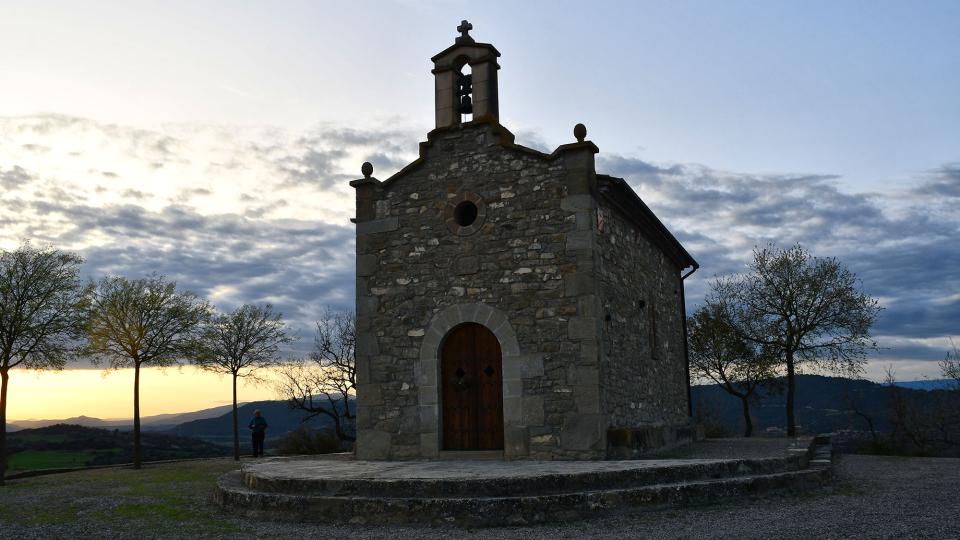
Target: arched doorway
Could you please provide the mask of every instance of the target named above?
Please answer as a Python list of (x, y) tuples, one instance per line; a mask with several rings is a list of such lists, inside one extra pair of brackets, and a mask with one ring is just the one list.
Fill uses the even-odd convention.
[(444, 450), (503, 450), (503, 431), (502, 358), (500, 345), (495, 335), (485, 326), (475, 323), (466, 323), (453, 328), (444, 340), (441, 351), (441, 385), (443, 436), (442, 441)]

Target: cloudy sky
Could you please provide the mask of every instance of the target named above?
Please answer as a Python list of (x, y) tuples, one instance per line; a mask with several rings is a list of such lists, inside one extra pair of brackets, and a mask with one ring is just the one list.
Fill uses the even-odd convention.
[[(527, 2), (403, 1), (387, 2), (0, 2), (0, 248), (13, 248), (24, 238), (83, 254), (87, 275), (164, 273), (225, 309), (247, 302), (275, 303), (308, 342), (310, 322), (324, 306), (350, 307), (353, 296), (353, 192), (347, 185), (367, 159), (383, 179), (411, 160), (432, 124), (433, 91), (429, 57), (451, 44), (460, 19), (470, 19), (476, 40), (493, 43), (501, 52), (501, 120), (524, 144), (545, 150), (572, 141), (572, 125), (582, 121), (600, 150), (598, 169), (627, 179), (702, 265), (688, 284), (690, 308), (700, 302), (710, 277), (743, 269), (755, 244), (800, 242), (817, 254), (840, 257), (886, 307), (874, 331), (884, 349), (872, 356), (868, 375), (876, 380), (891, 363), (902, 380), (935, 376), (951, 336), (960, 336), (960, 37), (960, 4), (953, 2)], [(32, 377), (36, 388), (20, 387), (21, 412), (45, 379)]]

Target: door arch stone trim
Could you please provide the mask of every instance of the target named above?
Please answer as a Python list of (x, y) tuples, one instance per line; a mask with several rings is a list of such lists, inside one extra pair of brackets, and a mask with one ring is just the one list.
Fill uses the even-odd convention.
[(522, 420), (522, 383), (523, 365), (516, 334), (506, 314), (497, 308), (484, 304), (457, 304), (443, 309), (435, 314), (427, 328), (421, 343), (419, 359), (415, 365), (415, 379), (418, 386), (421, 456), (429, 457), (438, 455), (440, 446), (440, 395), (439, 380), (441, 345), (449, 331), (462, 323), (475, 323), (483, 325), (495, 335), (501, 346), (503, 382), (504, 457), (520, 457), (526, 455), (526, 429), (518, 429)]

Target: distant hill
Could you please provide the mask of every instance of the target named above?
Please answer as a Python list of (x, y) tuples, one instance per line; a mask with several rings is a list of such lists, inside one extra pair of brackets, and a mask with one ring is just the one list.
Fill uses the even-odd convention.
[[(254, 415), (254, 411), (259, 409), (269, 425), (267, 435), (269, 439), (279, 438), (301, 426), (305, 412), (289, 408), (288, 401), (278, 400), (272, 400), (247, 403), (238, 407), (238, 419), (241, 441), (244, 446), (249, 446), (249, 431), (247, 427)], [(228, 410), (225, 414), (212, 418), (189, 421), (167, 430), (163, 433), (181, 436), (194, 437), (213, 442), (232, 445), (232, 413)], [(323, 414), (312, 419), (306, 423), (311, 429), (324, 429), (332, 427), (332, 421)]]
[(8, 433), (9, 433), (17, 431), (23, 429), (23, 428), (17, 425), (13, 424), (6, 424), (5, 426), (7, 434)]
[[(19, 430), (7, 436), (9, 470), (20, 470), (71, 467), (128, 463), (132, 461), (132, 436), (127, 432), (74, 425), (59, 424), (40, 428)], [(147, 461), (224, 456), (229, 452), (225, 447), (197, 439), (152, 433), (142, 433), (143, 460)]]
[[(182, 423), (200, 419), (216, 417), (232, 409), (231, 404), (192, 412), (164, 414), (141, 417), (141, 427), (144, 431), (155, 430), (167, 430)], [(85, 416), (78, 416), (64, 419), (16, 420), (16, 425), (21, 429), (29, 429), (40, 428), (60, 424), (75, 425), (108, 429), (132, 430), (133, 419), (103, 419)]]
[[(890, 387), (870, 381), (812, 375), (798, 375), (796, 381), (796, 393), (795, 410), (798, 426), (806, 433), (830, 432), (840, 430), (866, 430), (866, 421), (852, 411), (854, 407), (872, 418), (876, 431), (887, 431), (891, 430), (890, 415)], [(692, 398), (695, 416), (706, 424), (714, 424), (733, 436), (743, 431), (742, 409), (740, 400), (728, 394), (718, 385), (700, 385), (692, 387)], [(785, 392), (780, 393), (767, 391), (751, 407), (755, 431), (760, 434), (768, 429), (778, 433), (785, 426)], [(907, 397), (922, 408), (924, 404), (939, 397), (942, 392), (910, 389), (902, 388)]]
[[(187, 413), (166, 414), (142, 417), (142, 432), (184, 437), (189, 437), (224, 446), (232, 446), (232, 405), (225, 405)], [(277, 400), (242, 403), (238, 406), (241, 447), (246, 448), (250, 447), (248, 424), (253, 415), (254, 410), (260, 409), (269, 424), (268, 439), (277, 439), (298, 428), (301, 424), (305, 413), (290, 408), (287, 401)], [(104, 429), (126, 431), (132, 430), (132, 421), (124, 419), (105, 420), (86, 416), (79, 416), (68, 419), (52, 420), (17, 420), (14, 429), (8, 429), (8, 433), (17, 430), (42, 428), (62, 424)], [(325, 416), (318, 416), (307, 422), (308, 427), (319, 430), (330, 428), (333, 422)]]
[(935, 390), (950, 390), (956, 385), (955, 381), (947, 379), (940, 379), (936, 380), (924, 380), (897, 382), (893, 384), (905, 388), (930, 391)]
[(112, 428), (124, 424), (130, 424), (130, 421), (109, 421), (83, 415), (64, 419), (21, 420), (16, 420), (17, 424), (22, 429), (35, 429), (60, 424), (76, 425), (87, 427)]
[(160, 424), (173, 426), (199, 419), (214, 418), (232, 410), (232, 405), (229, 404), (186, 413), (181, 413), (165, 414), (143, 417), (141, 421), (143, 425), (156, 425)]

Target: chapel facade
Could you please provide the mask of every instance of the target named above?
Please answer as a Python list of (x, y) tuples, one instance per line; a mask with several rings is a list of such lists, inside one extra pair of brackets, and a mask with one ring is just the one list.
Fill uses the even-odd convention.
[(386, 180), (374, 179), (371, 166), (364, 163), (363, 178), (350, 183), (356, 189), (357, 459), (417, 459), (482, 452), (507, 459), (593, 459), (634, 457), (649, 450), (693, 438), (689, 415), (689, 377), (685, 341), (683, 281), (698, 265), (624, 180), (595, 172), (594, 157), (599, 151), (579, 123), (574, 131), (577, 141), (545, 153), (515, 144), (513, 135), (499, 123), (498, 52), (492, 45), (474, 41), (464, 20), (455, 43), (434, 57), (436, 127), (420, 145), (420, 157)]

